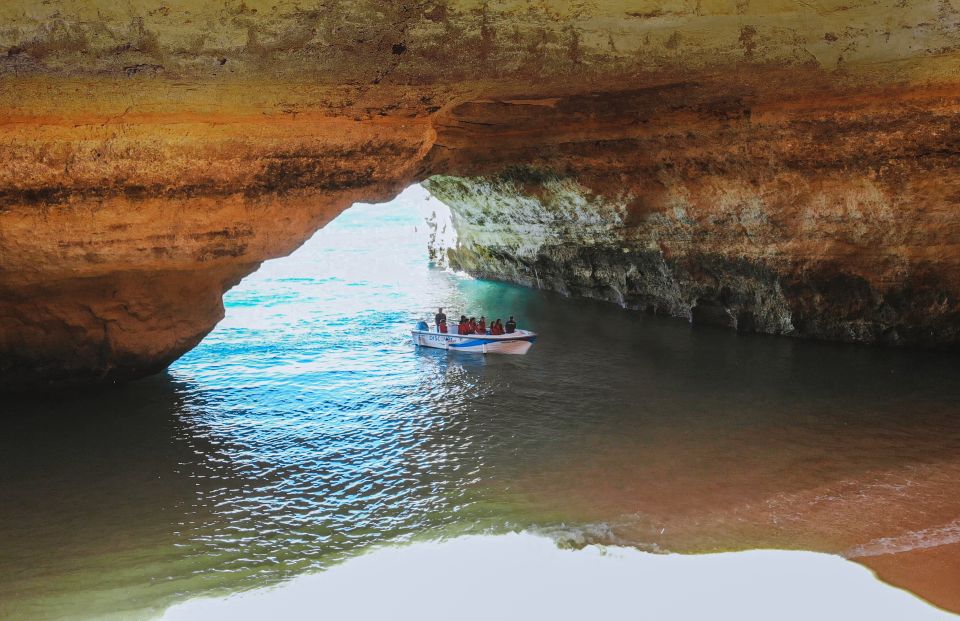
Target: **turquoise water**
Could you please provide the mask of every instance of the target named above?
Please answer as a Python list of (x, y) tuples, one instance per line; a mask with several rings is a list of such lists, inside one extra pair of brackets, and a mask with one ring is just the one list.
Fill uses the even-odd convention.
[[(560, 544), (615, 543), (653, 551), (695, 552), (767, 547), (821, 550), (855, 557), (960, 540), (960, 362), (955, 356), (749, 337), (499, 283), (479, 281), (429, 267), (422, 214), (434, 205), (415, 187), (388, 205), (352, 207), (291, 256), (268, 263), (227, 294), (225, 319), (199, 346), (160, 375), (120, 387), (24, 398), (10, 403), (0, 444), (0, 618), (142, 618), (187, 598), (263, 586), (309, 570), (322, 569), (376, 544), (453, 535), (528, 530), (553, 536)], [(488, 318), (513, 316), (542, 335), (528, 356), (487, 356), (414, 349), (408, 329), (438, 307)]]

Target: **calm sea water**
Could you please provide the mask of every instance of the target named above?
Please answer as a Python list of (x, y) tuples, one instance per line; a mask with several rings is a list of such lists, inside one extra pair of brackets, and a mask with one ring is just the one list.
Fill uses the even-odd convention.
[[(834, 345), (766, 337), (748, 337), (498, 283), (473, 280), (428, 267), (422, 211), (431, 204), (417, 187), (387, 205), (353, 207), (291, 256), (268, 263), (226, 295), (227, 317), (203, 343), (161, 375), (119, 387), (24, 398), (4, 404), (0, 464), (0, 618), (146, 618), (187, 597), (235, 592), (329, 566), (377, 544), (454, 535), (525, 530), (551, 535), (562, 544), (616, 543), (653, 551), (697, 552), (768, 547), (817, 550), (860, 556), (960, 541), (960, 358), (950, 355)], [(442, 304), (450, 315), (518, 316), (521, 326), (538, 330), (542, 336), (528, 356), (482, 356), (412, 348), (408, 328)]]

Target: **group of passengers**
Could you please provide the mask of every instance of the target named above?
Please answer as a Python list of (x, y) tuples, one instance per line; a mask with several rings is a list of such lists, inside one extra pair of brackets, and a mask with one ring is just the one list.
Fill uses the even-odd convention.
[[(512, 315), (505, 325), (499, 318), (493, 321), (488, 328), (485, 316), (481, 316), (479, 321), (474, 317), (468, 318), (462, 314), (457, 326), (457, 334), (462, 335), (469, 335), (473, 334), (484, 335), (501, 335), (509, 333), (514, 333), (516, 329), (516, 323)], [(448, 333), (447, 318), (443, 311), (443, 308), (439, 308), (438, 312), (435, 316), (435, 322), (439, 333)]]

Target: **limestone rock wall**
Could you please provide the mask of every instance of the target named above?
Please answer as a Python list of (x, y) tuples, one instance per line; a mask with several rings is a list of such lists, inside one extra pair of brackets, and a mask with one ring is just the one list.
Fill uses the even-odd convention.
[(455, 207), (463, 239), (455, 259), (475, 272), (603, 298), (631, 306), (756, 330), (862, 341), (952, 347), (956, 341), (958, 153), (960, 142), (960, 15), (950, 0), (695, 1), (347, 0), (229, 0), (219, 3), (82, 0), (12, 0), (0, 4), (0, 388), (131, 378), (157, 370), (193, 346), (222, 317), (221, 294), (266, 259), (286, 255), (352, 202), (382, 200), (423, 179)]
[[(905, 246), (917, 232), (915, 222), (905, 223), (871, 184), (849, 183), (846, 189), (812, 199), (835, 201), (832, 210), (804, 208), (790, 221), (752, 187), (720, 188), (712, 198), (700, 193), (695, 202), (683, 191), (644, 203), (626, 186), (621, 193), (606, 197), (581, 184), (576, 178), (517, 168), (497, 176), (473, 178), (435, 177), (425, 183), (433, 194), (451, 206), (458, 236), (457, 244), (446, 250), (451, 266), (477, 276), (614, 302), (626, 308), (679, 317), (695, 322), (758, 332), (866, 343), (956, 348), (960, 345), (960, 290), (954, 260), (911, 259)], [(824, 229), (832, 225), (847, 230), (846, 240), (824, 242)], [(892, 241), (888, 247), (875, 247), (878, 235)], [(838, 257), (831, 245), (849, 243)]]
[[(780, 97), (754, 84), (703, 82), (544, 100), (476, 101), (453, 108), (445, 118), (433, 152), (453, 174), (431, 178), (427, 188), (451, 206), (460, 242), (449, 254), (452, 265), (479, 275), (610, 300), (625, 306), (753, 331), (859, 342), (956, 348), (960, 331), (960, 229), (957, 200), (958, 100), (952, 89), (892, 88), (883, 93)], [(780, 78), (773, 72), (764, 77), (773, 84)]]
[(386, 121), (362, 121), (305, 113), (294, 116), (271, 108), (271, 114), (240, 109), (234, 116), (163, 109), (147, 113), (85, 113), (35, 124), (9, 118), (0, 137), (0, 218), (0, 387), (28, 387), (40, 382), (61, 384), (120, 380), (156, 372), (196, 345), (223, 317), (222, 294), (267, 259), (288, 254), (353, 202), (386, 200), (405, 187), (430, 144), (430, 126), (412, 119), (399, 126)]
[[(707, 68), (726, 70), (733, 64), (811, 67), (829, 71), (942, 75), (946, 67), (955, 67), (960, 13), (950, 0), (819, 0), (813, 3), (782, 0), (415, 0), (321, 0), (310, 4), (291, 0), (226, 0), (219, 2), (128, 0), (122, 3), (99, 0), (6, 0), (0, 7), (0, 70), (9, 74), (152, 76), (215, 80), (231, 76), (281, 77), (333, 83), (451, 83), (486, 78), (510, 81), (521, 75), (538, 79), (575, 76), (579, 83), (664, 70), (680, 73)], [(884, 65), (937, 56), (936, 67)]]

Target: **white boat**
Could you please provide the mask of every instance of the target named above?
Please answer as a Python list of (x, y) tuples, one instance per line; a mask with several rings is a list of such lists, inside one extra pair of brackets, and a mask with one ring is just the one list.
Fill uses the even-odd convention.
[(441, 333), (435, 330), (431, 330), (422, 322), (412, 332), (413, 343), (417, 346), (444, 349), (451, 351), (482, 353), (512, 354), (521, 355), (526, 354), (535, 341), (537, 336), (535, 332), (524, 330), (516, 330), (515, 332), (501, 335), (481, 334), (462, 335), (450, 333)]

